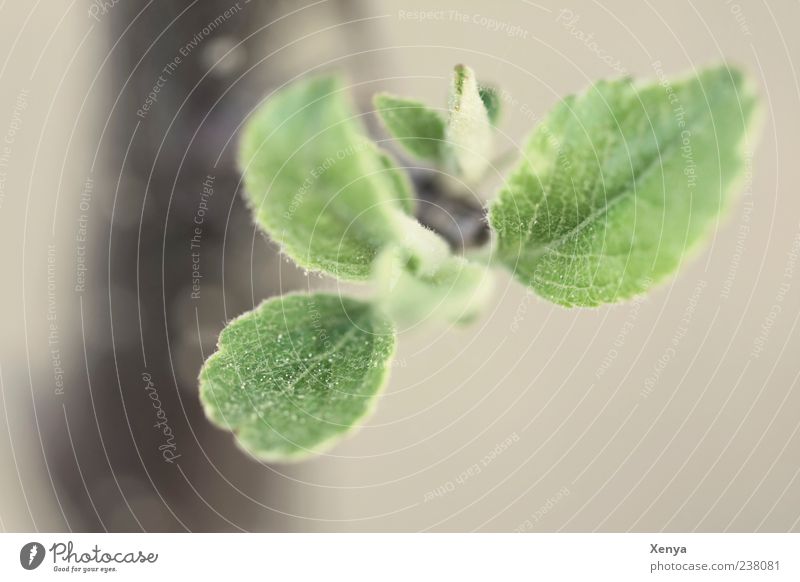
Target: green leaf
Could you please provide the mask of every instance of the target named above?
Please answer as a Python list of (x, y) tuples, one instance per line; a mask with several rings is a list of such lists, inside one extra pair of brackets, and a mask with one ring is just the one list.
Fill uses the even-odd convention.
[(502, 105), (500, 97), (495, 87), (485, 85), (481, 85), (479, 88), (479, 94), (486, 110), (490, 122), (495, 126), (499, 119), (502, 109)]
[(493, 282), (488, 269), (484, 266), (472, 263), (461, 257), (449, 256), (443, 260), (432, 273), (421, 272), (408, 263), (408, 255), (403, 249), (389, 248), (380, 255), (375, 264), (375, 278), (379, 286), (383, 310), (395, 319), (411, 324), (430, 319), (441, 319), (458, 323), (470, 323), (482, 312), (491, 296)]
[(511, 176), (490, 211), (490, 223), (497, 234), (499, 258), (524, 282), (545, 298), (565, 306), (592, 306), (622, 300), (641, 293), (676, 270), (687, 252), (706, 236), (725, 206), (744, 167), (744, 141), (758, 109), (753, 89), (740, 72), (723, 66), (704, 71), (698, 76), (661, 84), (636, 85), (626, 79), (599, 83), (583, 94), (565, 99), (533, 133), (524, 152), (524, 160)]
[(453, 171), (469, 182), (474, 182), (481, 178), (489, 164), (492, 142), (491, 125), (486, 107), (480, 94), (474, 71), (463, 65), (457, 65), (454, 70), (450, 95), (449, 116), (445, 133), (447, 140), (450, 164)]
[(418, 158), (439, 164), (444, 160), (443, 154), (445, 134), (445, 121), (441, 115), (421, 102), (396, 96), (386, 93), (375, 94), (373, 102), (379, 115), (389, 132), (408, 153)]
[(239, 445), (258, 458), (274, 461), (296, 460), (324, 450), (353, 429), (373, 409), (377, 396), (388, 379), (388, 365), (394, 353), (395, 333), (392, 323), (368, 303), (332, 295), (290, 295), (265, 301), (258, 308), (235, 319), (221, 333), (217, 352), (208, 359), (200, 373), (201, 399), (207, 415), (212, 422), (235, 433)]
[(246, 197), (257, 221), (296, 263), (309, 269), (324, 271), (342, 279), (360, 280), (369, 277), (372, 261), (380, 250), (398, 236), (394, 214), (409, 206), (407, 185), (398, 178), (390, 159), (365, 137), (362, 128), (338, 78), (334, 76), (317, 76), (301, 80), (273, 95), (247, 124), (241, 141), (240, 162), (244, 172)]
[(383, 168), (386, 172), (391, 184), (393, 196), (403, 210), (410, 215), (414, 214), (416, 204), (416, 200), (413, 194), (414, 190), (407, 173), (396, 166), (394, 160), (390, 154), (377, 146), (373, 142), (369, 142), (376, 150)]

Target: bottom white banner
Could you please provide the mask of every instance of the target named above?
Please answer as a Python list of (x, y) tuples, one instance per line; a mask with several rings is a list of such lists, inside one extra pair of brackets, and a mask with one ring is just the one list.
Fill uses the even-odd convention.
[(551, 581), (600, 580), (627, 581), (688, 579), (769, 581), (800, 580), (800, 534), (530, 534), (0, 534), (0, 580), (46, 580), (50, 579), (95, 580), (167, 580), (171, 576), (199, 574), (206, 580), (216, 576), (258, 575), (260, 579), (288, 581), (313, 579), (358, 581), (389, 580), (540, 580)]

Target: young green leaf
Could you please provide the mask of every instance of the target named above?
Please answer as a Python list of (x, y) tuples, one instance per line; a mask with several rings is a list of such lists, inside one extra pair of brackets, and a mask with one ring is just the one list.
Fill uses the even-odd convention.
[(413, 187), (407, 173), (396, 166), (394, 160), (390, 154), (379, 147), (371, 141), (366, 140), (376, 151), (382, 166), (386, 173), (390, 181), (392, 189), (392, 195), (402, 209), (409, 215), (413, 215), (416, 205), (416, 200), (413, 193)]
[(380, 93), (375, 96), (373, 101), (377, 111), (388, 130), (398, 142), (409, 154), (436, 164), (441, 164), (444, 158), (443, 154), (445, 134), (445, 121), (441, 115), (421, 102), (409, 99), (394, 96), (387, 93)]
[(271, 461), (291, 461), (322, 451), (349, 432), (370, 412), (388, 377), (388, 365), (394, 352), (395, 332), (392, 323), (367, 302), (331, 295), (291, 295), (265, 301), (258, 308), (235, 319), (221, 333), (217, 352), (208, 359), (200, 374), (201, 401), (210, 420), (221, 427), (234, 432), (240, 445), (254, 456)]
[(532, 134), (524, 152), (524, 158), (490, 209), (490, 223), (497, 234), (499, 256), (520, 280), (551, 301), (566, 306), (592, 306), (622, 300), (642, 292), (677, 269), (687, 251), (702, 239), (723, 209), (744, 165), (744, 141), (757, 111), (755, 92), (739, 71), (722, 66), (676, 82), (638, 86), (626, 79), (599, 83), (581, 95), (565, 99)]
[(495, 126), (499, 119), (502, 109), (502, 105), (500, 97), (495, 87), (485, 85), (481, 85), (479, 88), (479, 94), (484, 105), (490, 122)]
[(411, 324), (430, 319), (440, 319), (457, 323), (470, 323), (484, 309), (491, 295), (493, 284), (490, 272), (484, 266), (472, 263), (461, 257), (450, 256), (441, 262), (433, 273), (414, 272), (414, 265), (409, 265), (407, 253), (399, 248), (388, 248), (375, 261), (375, 280), (379, 285), (382, 309), (396, 320)]
[(257, 221), (296, 263), (306, 268), (324, 271), (342, 279), (359, 280), (369, 277), (372, 262), (379, 250), (395, 239), (398, 233), (393, 215), (408, 205), (410, 196), (405, 182), (398, 178), (390, 159), (366, 138), (338, 78), (334, 76), (317, 76), (301, 80), (273, 95), (246, 126), (241, 143), (240, 161), (244, 172), (246, 196)]
[(480, 94), (474, 71), (463, 65), (457, 65), (454, 71), (450, 95), (449, 114), (445, 135), (446, 135), (450, 164), (454, 172), (469, 182), (474, 182), (482, 177), (489, 163), (492, 141), (491, 125), (486, 107)]

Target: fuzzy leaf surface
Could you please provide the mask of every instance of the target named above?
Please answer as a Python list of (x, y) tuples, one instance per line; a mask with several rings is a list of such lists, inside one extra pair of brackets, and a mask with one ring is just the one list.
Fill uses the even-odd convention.
[(388, 377), (388, 365), (396, 347), (394, 326), (369, 303), (333, 295), (317, 294), (313, 295), (289, 295), (264, 301), (260, 306), (232, 321), (220, 335), (217, 352), (208, 359), (200, 373), (200, 395), (206, 414), (212, 422), (235, 433), (239, 445), (255, 456), (270, 461), (294, 461), (326, 449), (354, 428), (371, 410)]
[(407, 254), (400, 249), (389, 248), (380, 255), (375, 264), (375, 280), (379, 282), (383, 310), (396, 320), (411, 324), (419, 323), (428, 319), (435, 319), (458, 323), (470, 323), (483, 311), (491, 296), (493, 285), (491, 274), (485, 266), (470, 262), (462, 257), (452, 256), (442, 260), (433, 273), (412, 272), (408, 265)]
[(399, 97), (386, 93), (379, 93), (374, 98), (374, 105), (385, 126), (401, 147), (413, 156), (437, 164), (442, 163), (445, 135), (445, 120), (438, 112), (430, 108), (420, 101)]
[(702, 71), (699, 75), (660, 84), (637, 85), (627, 79), (598, 83), (582, 94), (568, 98), (558, 105), (529, 138), (522, 160), (490, 208), (490, 223), (497, 235), (499, 257), (517, 277), (544, 298), (565, 306), (592, 306), (619, 301), (641, 293), (676, 270), (686, 254), (707, 235), (727, 203), (745, 167), (745, 140), (758, 110), (755, 93), (740, 71), (723, 66)]
[(363, 280), (369, 276), (371, 263), (379, 251), (396, 236), (397, 231), (391, 216), (396, 208), (411, 208), (410, 193), (388, 156), (367, 139), (337, 76), (312, 76), (296, 82), (270, 97), (247, 124), (241, 141), (240, 164), (244, 172), (245, 195), (257, 222), (283, 249), (298, 264), (309, 269), (323, 271), (344, 280)]
[(492, 128), (488, 111), (482, 96), (473, 70), (463, 65), (457, 65), (452, 76), (449, 104), (449, 114), (445, 133), (447, 140), (449, 163), (456, 174), (463, 177), (469, 182), (474, 182), (481, 178), (489, 164), (492, 145)]
[(479, 94), (481, 99), (484, 104), (490, 122), (494, 125), (496, 125), (500, 117), (502, 110), (502, 104), (500, 96), (496, 88), (488, 85), (481, 85), (479, 88)]

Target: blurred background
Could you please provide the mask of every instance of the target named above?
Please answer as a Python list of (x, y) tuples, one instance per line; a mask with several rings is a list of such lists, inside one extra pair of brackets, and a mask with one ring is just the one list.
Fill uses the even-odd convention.
[[(726, 0), (694, 2), (402, 1), (38, 0), (0, 3), (0, 236), (2, 258), (0, 367), (0, 528), (7, 531), (800, 531), (800, 337), (797, 326), (800, 315), (800, 163), (800, 86), (794, 64), (800, 55), (800, 3)], [(372, 93), (386, 89), (444, 107), (451, 66), (463, 62), (503, 90), (505, 111), (498, 151), (512, 151), (556, 101), (602, 77), (677, 75), (722, 59), (745, 66), (756, 81), (765, 107), (765, 126), (748, 165), (743, 191), (704, 249), (674, 278), (644, 299), (594, 310), (565, 310), (535, 298), (501, 272), (493, 308), (469, 328), (425, 326), (402, 333), (389, 387), (363, 430), (318, 459), (291, 466), (262, 464), (239, 452), (229, 435), (206, 422), (198, 401), (196, 376), (225, 322), (270, 296), (294, 289), (335, 288), (334, 282), (307, 275), (277, 255), (275, 246), (255, 230), (242, 201), (234, 159), (240, 125), (270, 90), (306, 72), (334, 69), (345, 71), (360, 109), (370, 111)], [(192, 257), (193, 220), (203, 216), (198, 264)], [(172, 463), (162, 456), (165, 424), (171, 432)], [(193, 272), (200, 274), (200, 298), (191, 298)], [(202, 207), (203, 184), (211, 181), (214, 196)], [(480, 193), (489, 199), (500, 177)]]

